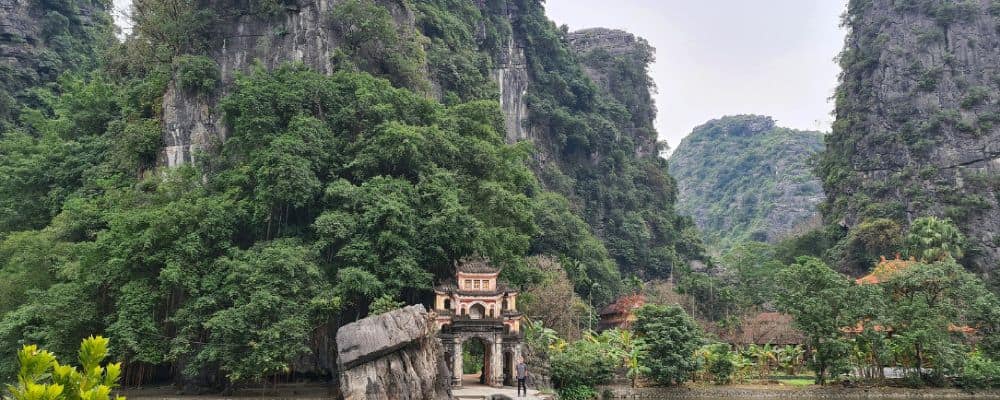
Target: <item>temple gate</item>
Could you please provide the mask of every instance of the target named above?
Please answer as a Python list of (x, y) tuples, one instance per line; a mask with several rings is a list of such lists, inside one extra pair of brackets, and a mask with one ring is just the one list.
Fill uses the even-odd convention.
[(438, 336), (443, 345), (452, 374), (452, 386), (462, 386), (463, 366), (463, 347), (477, 340), (484, 344), (483, 383), (495, 387), (513, 385), (517, 360), (521, 358), (522, 342), (520, 327), (522, 316), (516, 309), (517, 292), (498, 281), (499, 269), (491, 265), (487, 259), (464, 259), (456, 263), (456, 274), (454, 280), (449, 280), (435, 287), (436, 296), (434, 310), (437, 314), (437, 323), (440, 330)]

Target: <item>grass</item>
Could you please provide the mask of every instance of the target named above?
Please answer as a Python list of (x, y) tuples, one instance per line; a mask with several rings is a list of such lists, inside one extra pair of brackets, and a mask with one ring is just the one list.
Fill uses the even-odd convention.
[(784, 379), (778, 379), (777, 381), (782, 384), (785, 385), (797, 387), (803, 387), (810, 386), (814, 384), (814, 380), (811, 378), (786, 378)]

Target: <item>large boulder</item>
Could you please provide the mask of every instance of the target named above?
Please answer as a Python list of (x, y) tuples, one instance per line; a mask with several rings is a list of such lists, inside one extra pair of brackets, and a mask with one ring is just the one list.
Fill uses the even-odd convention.
[(445, 363), (442, 348), (436, 336), (436, 327), (432, 316), (420, 305), (404, 308), (380, 315), (369, 317), (342, 327), (337, 331), (338, 360), (341, 390), (345, 400), (423, 400), (451, 398), (449, 373)]

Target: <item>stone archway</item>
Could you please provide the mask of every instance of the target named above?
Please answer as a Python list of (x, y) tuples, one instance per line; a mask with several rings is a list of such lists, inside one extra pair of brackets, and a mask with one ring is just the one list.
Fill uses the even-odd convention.
[[(504, 349), (501, 336), (488, 333), (468, 333), (456, 335), (454, 343), (453, 357), (451, 361), (453, 381), (454, 386), (461, 386), (468, 383), (474, 383), (483, 384), (494, 387), (499, 387), (503, 385), (506, 373), (503, 361), (503, 356)], [(483, 344), (481, 379), (463, 382), (464, 370), (463, 354), (474, 341)]]
[(473, 337), (462, 341), (462, 352), (460, 353), (462, 370), (461, 375), (463, 385), (472, 384), (478, 384), (483, 385), (488, 384), (495, 371), (490, 364), (490, 359), (492, 358), (493, 346), (488, 340), (478, 337)]
[(470, 318), (476, 320), (484, 318), (486, 314), (486, 310), (484, 304), (476, 303), (469, 308), (469, 314)]

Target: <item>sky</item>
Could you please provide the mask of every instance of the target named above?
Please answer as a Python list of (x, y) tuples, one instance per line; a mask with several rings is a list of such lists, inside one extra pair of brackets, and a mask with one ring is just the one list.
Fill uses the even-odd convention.
[[(833, 60), (842, 48), (845, 32), (839, 26), (839, 18), (846, 6), (846, 0), (545, 0), (548, 17), (574, 30), (597, 26), (625, 30), (647, 39), (657, 50), (657, 59), (650, 71), (657, 86), (655, 101), (659, 111), (656, 124), (660, 140), (666, 140), (672, 149), (695, 127), (711, 119), (734, 114), (760, 114), (774, 117), (779, 125), (796, 129), (829, 131), (833, 103), (829, 100), (836, 86), (839, 68)], [(114, 0), (115, 8), (120, 11), (128, 9), (131, 0)], [(116, 12), (119, 25), (127, 25), (126, 19)]]
[(846, 6), (846, 0), (547, 0), (545, 4), (549, 18), (574, 30), (597, 26), (624, 30), (645, 38), (656, 50), (656, 60), (650, 71), (657, 86), (656, 103), (659, 112), (656, 124), (660, 140), (666, 140), (673, 149), (696, 126), (721, 116), (739, 114), (758, 114), (772, 116), (780, 126), (799, 129), (828, 131), (832, 120), (833, 103), (830, 99), (836, 86), (839, 69), (834, 59), (843, 46), (845, 31), (839, 27), (839, 18)]

